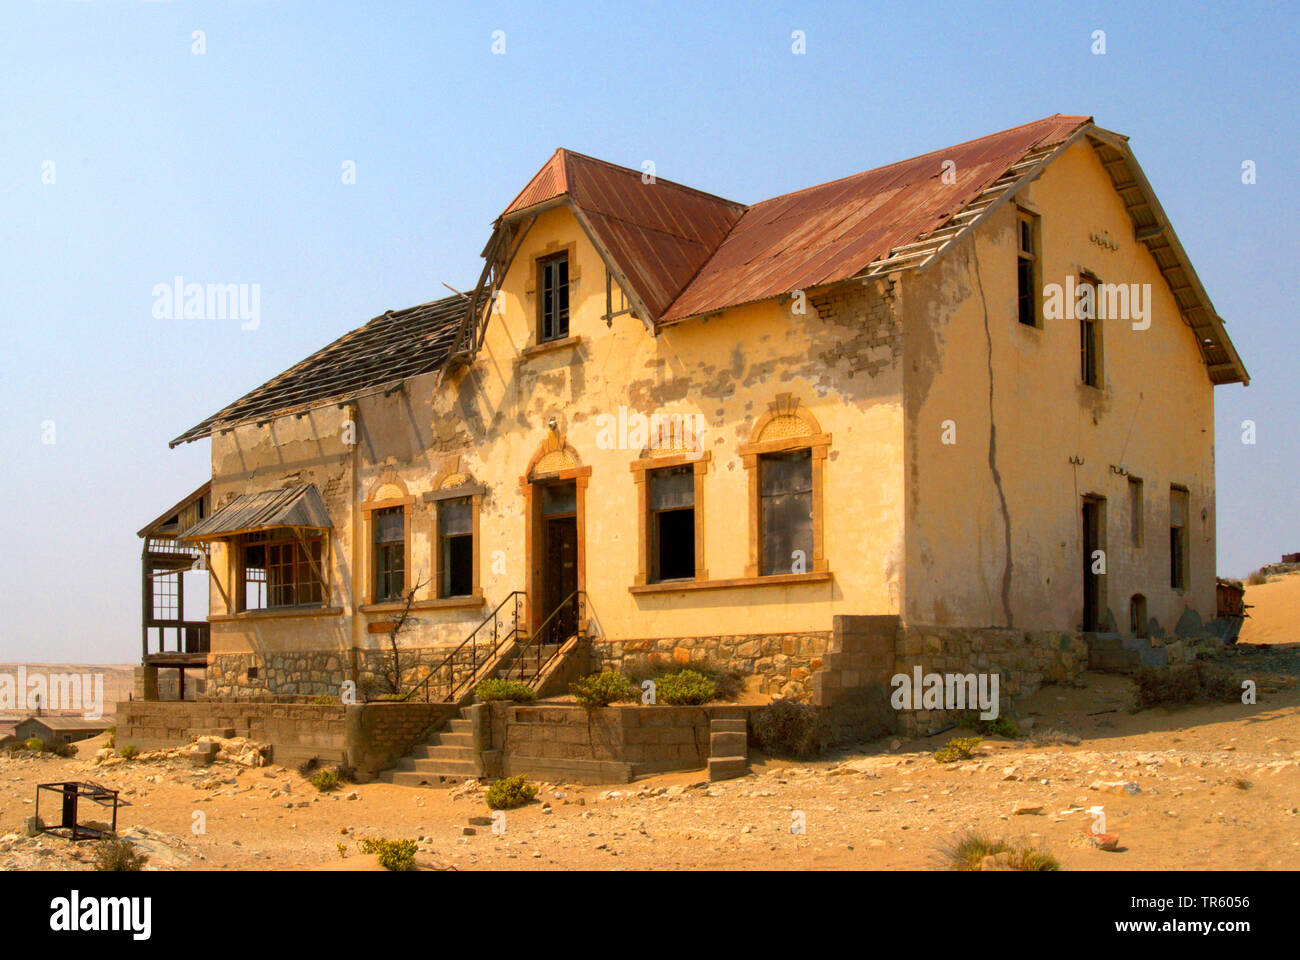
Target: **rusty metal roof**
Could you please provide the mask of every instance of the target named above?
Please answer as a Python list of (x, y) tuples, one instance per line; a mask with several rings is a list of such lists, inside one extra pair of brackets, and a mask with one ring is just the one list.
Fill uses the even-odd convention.
[(332, 525), (322, 497), (314, 484), (301, 484), (281, 489), (241, 495), (182, 534), (181, 540), (195, 541), (227, 538), (239, 533), (280, 528), (330, 529)]
[(560, 148), (501, 215), (506, 220), (562, 197), (569, 197), (599, 247), (631, 286), (629, 292), (658, 318), (715, 251), (746, 210), (744, 205), (636, 171)]
[[(666, 323), (851, 278), (897, 246), (919, 240), (946, 224), (1030, 151), (1064, 141), (1090, 121), (1090, 117), (1057, 115), (972, 141), (758, 203), (748, 209), (712, 257), (659, 320)], [(951, 177), (944, 178), (945, 166), (951, 160)]]
[(294, 412), (329, 401), (338, 401), (387, 388), (415, 376), (439, 369), (450, 353), (460, 323), (467, 309), (465, 297), (456, 295), (402, 310), (389, 311), (341, 337), (250, 392), (171, 441), (172, 446), (209, 436), (213, 431)]

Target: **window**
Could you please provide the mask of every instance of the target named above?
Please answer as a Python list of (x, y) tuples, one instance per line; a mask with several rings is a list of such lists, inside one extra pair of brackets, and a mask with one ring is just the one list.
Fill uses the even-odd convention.
[(695, 469), (691, 464), (649, 471), (648, 478), (648, 498), (651, 562), (650, 582), (695, 578)]
[(1032, 327), (1040, 326), (1040, 303), (1038, 277), (1040, 268), (1039, 247), (1039, 218), (1035, 215), (1022, 210), (1017, 213), (1017, 246), (1018, 318), (1020, 323)]
[(289, 533), (277, 531), (246, 534), (238, 541), (239, 575), (240, 584), (238, 595), (241, 611), (320, 605), (324, 603), (325, 591), (321, 575), (324, 540), (319, 536), (301, 539)]
[(1081, 276), (1076, 312), (1080, 322), (1081, 380), (1085, 385), (1099, 388), (1101, 384), (1101, 336), (1098, 316), (1097, 299), (1100, 294), (1100, 284), (1096, 277), (1086, 274)]
[(403, 599), (405, 590), (405, 508), (393, 507), (373, 511), (372, 517), (374, 584), (373, 600), (377, 602)]
[(1143, 481), (1139, 478), (1129, 476), (1128, 482), (1130, 513), (1130, 533), (1132, 546), (1138, 548), (1143, 547), (1144, 531), (1143, 500)]
[(1146, 637), (1148, 632), (1147, 602), (1145, 597), (1141, 594), (1136, 594), (1131, 597), (1130, 604), (1130, 634), (1135, 637)]
[(1173, 589), (1186, 589), (1188, 577), (1188, 540), (1187, 535), (1188, 513), (1188, 490), (1177, 487), (1170, 487), (1170, 584)]
[(538, 261), (540, 299), (539, 300), (540, 316), (538, 341), (543, 342), (566, 338), (569, 334), (569, 256), (565, 253)]
[(808, 571), (813, 557), (813, 487), (811, 450), (804, 448), (788, 452), (760, 455), (759, 460), (760, 482), (760, 535), (761, 575), (787, 574)]
[(474, 591), (473, 503), (472, 496), (441, 500), (437, 505), (438, 519), (440, 590), (439, 596), (447, 598), (470, 596)]

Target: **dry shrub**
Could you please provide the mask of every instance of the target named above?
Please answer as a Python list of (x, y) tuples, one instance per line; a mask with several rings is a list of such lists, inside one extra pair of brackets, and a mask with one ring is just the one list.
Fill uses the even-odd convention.
[(823, 712), (814, 706), (779, 698), (752, 715), (752, 727), (755, 738), (764, 750), (772, 756), (802, 759), (819, 755), (829, 747), (831, 740), (830, 732)]
[(1138, 667), (1133, 676), (1137, 688), (1136, 705), (1139, 709), (1162, 704), (1219, 703), (1237, 701), (1240, 695), (1240, 688), (1226, 670), (1205, 663), (1196, 663), (1163, 667)]

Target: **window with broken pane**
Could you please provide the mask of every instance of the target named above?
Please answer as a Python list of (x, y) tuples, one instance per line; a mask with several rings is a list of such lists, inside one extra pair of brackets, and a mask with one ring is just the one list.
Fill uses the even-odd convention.
[(567, 253), (539, 261), (540, 316), (539, 342), (565, 338), (569, 335), (569, 265)]
[(405, 510), (401, 506), (373, 511), (372, 518), (374, 545), (374, 571), (375, 583), (374, 598), (376, 602), (401, 599), (405, 590)]
[(438, 505), (439, 541), (440, 597), (472, 596), (474, 586), (473, 567), (473, 502), (471, 496), (441, 501)]
[(692, 464), (649, 471), (648, 479), (648, 503), (651, 551), (650, 575), (653, 582), (695, 578), (695, 474)]
[(813, 559), (813, 495), (811, 450), (804, 449), (791, 452), (761, 455), (759, 459), (760, 491), (761, 575), (771, 575), (811, 571)]

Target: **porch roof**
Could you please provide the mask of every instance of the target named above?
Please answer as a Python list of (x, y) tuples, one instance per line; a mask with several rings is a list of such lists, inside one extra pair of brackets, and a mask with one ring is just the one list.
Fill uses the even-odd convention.
[(225, 539), (244, 533), (281, 528), (330, 529), (332, 525), (322, 497), (314, 484), (302, 484), (282, 489), (242, 495), (191, 528), (181, 538), (192, 541)]

